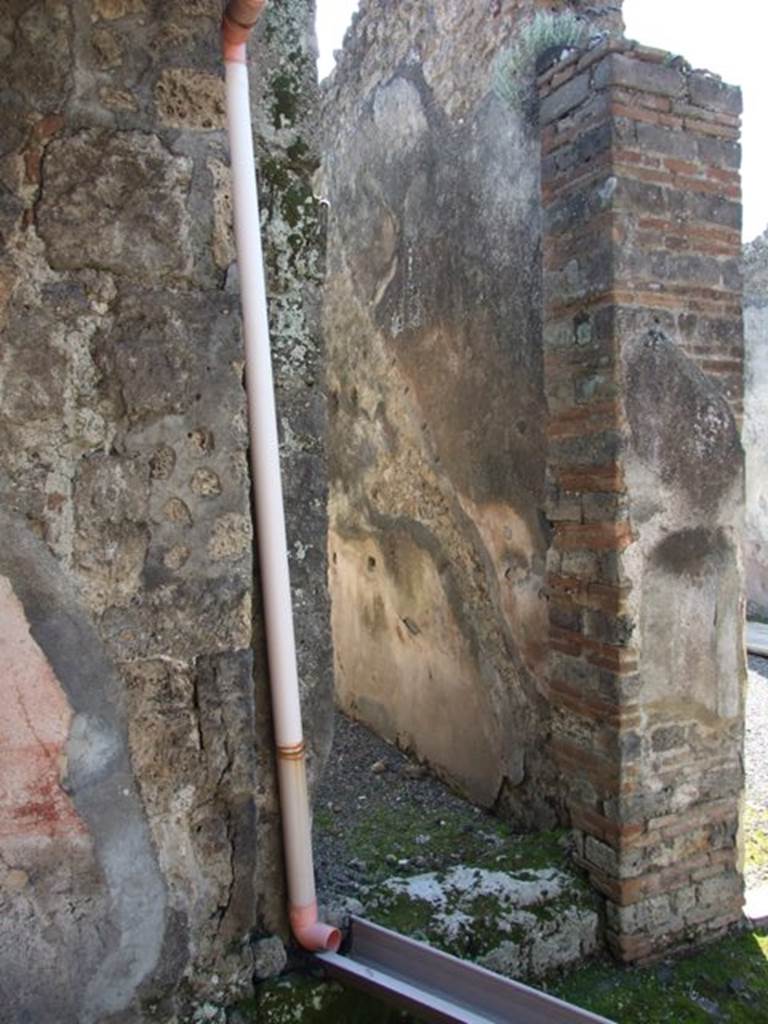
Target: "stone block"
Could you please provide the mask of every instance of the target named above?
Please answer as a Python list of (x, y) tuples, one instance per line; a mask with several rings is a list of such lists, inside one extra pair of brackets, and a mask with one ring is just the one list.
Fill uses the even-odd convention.
[(594, 577), (599, 571), (599, 557), (594, 551), (569, 550), (562, 552), (561, 566), (563, 573), (587, 578)]
[(51, 3), (28, 5), (13, 12), (15, 22), (8, 33), (13, 35), (13, 46), (3, 63), (1, 74), (8, 74), (7, 84), (24, 82), (24, 99), (35, 112), (59, 112), (73, 85), (74, 13), (70, 3)]
[(590, 610), (585, 613), (585, 633), (590, 636), (609, 644), (625, 646), (630, 643), (636, 624), (630, 616), (619, 616), (608, 614), (602, 611)]
[(708, 137), (700, 137), (696, 140), (699, 157), (703, 163), (738, 170), (741, 165), (741, 148), (740, 143), (721, 139)]
[(688, 79), (689, 96), (691, 103), (709, 110), (734, 115), (740, 115), (743, 107), (741, 91), (738, 87), (727, 84), (717, 77), (706, 72), (693, 72)]
[(169, 127), (208, 131), (221, 130), (225, 127), (225, 110), (224, 81), (221, 75), (202, 72), (189, 68), (168, 68), (161, 73), (154, 89), (154, 97), (160, 125)]
[(680, 725), (674, 725), (670, 726), (664, 726), (654, 730), (651, 737), (651, 742), (653, 750), (663, 752), (684, 746), (686, 744), (687, 734), (686, 729)]
[(582, 522), (582, 506), (580, 497), (567, 494), (560, 493), (548, 499), (547, 508), (547, 515), (551, 520), (561, 522)]
[[(621, 511), (624, 503), (621, 497), (616, 494), (589, 493), (581, 496), (584, 521), (605, 521), (612, 518), (621, 518)], [(617, 390), (617, 385), (611, 381), (610, 388), (611, 394)], [(588, 379), (594, 381), (595, 376)], [(608, 390), (606, 385), (603, 390)]]
[(614, 847), (602, 842), (590, 835), (586, 835), (584, 842), (584, 858), (604, 872), (609, 875), (615, 875), (618, 871), (620, 862), (619, 855)]
[[(215, 432), (207, 442), (213, 449), (224, 441), (223, 429), (228, 442), (244, 437), (237, 426), (236, 418), (242, 399), (242, 385), (237, 363), (241, 356), (238, 318), (231, 298), (212, 303), (209, 296), (199, 293), (166, 297), (162, 293), (126, 288), (110, 329), (99, 333), (94, 341), (93, 350), (115, 404), (121, 405), (132, 425), (155, 423), (168, 416), (189, 415), (192, 421), (187, 442), (195, 440), (191, 428)], [(207, 341), (204, 349), (199, 343), (203, 337)]]
[(614, 140), (614, 130), (610, 122), (604, 122), (579, 134), (575, 142), (575, 146), (577, 157), (577, 162), (582, 163), (591, 162), (608, 150)]
[(171, 154), (156, 136), (138, 132), (107, 132), (96, 129), (86, 129), (52, 142), (46, 154), (45, 181), (37, 212), (38, 229), (46, 244), (50, 264), (58, 270), (103, 269), (151, 284), (166, 276), (184, 277), (191, 269), (190, 216), (185, 203), (191, 182), (191, 160)]
[(592, 83), (595, 88), (618, 86), (662, 96), (681, 97), (685, 95), (686, 81), (684, 73), (679, 69), (654, 62), (639, 60), (622, 54), (611, 53), (594, 67)]
[(282, 940), (276, 936), (272, 936), (255, 941), (253, 945), (254, 971), (255, 977), (260, 980), (264, 980), (278, 976), (284, 971), (288, 961), (286, 950)]
[(539, 113), (540, 123), (545, 125), (559, 119), (565, 114), (577, 107), (586, 100), (589, 94), (589, 77), (588, 73), (582, 73), (571, 79), (559, 87), (548, 93), (540, 103)]
[(579, 610), (562, 607), (550, 602), (549, 612), (549, 616), (551, 624), (562, 629), (578, 632), (582, 629), (582, 614)]
[(113, 29), (102, 27), (95, 27), (91, 33), (90, 40), (96, 59), (97, 66), (102, 70), (109, 70), (120, 67), (123, 62), (124, 51), (123, 42), (119, 33)]
[[(695, 219), (716, 225), (737, 230), (741, 230), (741, 204), (731, 199), (691, 192), (686, 192), (678, 205), (681, 211), (686, 213)], [(668, 205), (671, 209), (671, 200)]]
[(617, 933), (631, 935), (641, 932), (659, 932), (669, 928), (669, 924), (674, 917), (670, 897), (663, 895), (658, 895), (628, 906), (623, 907), (608, 903), (606, 907), (608, 928)]
[(701, 882), (697, 890), (697, 904), (702, 905), (711, 905), (725, 907), (736, 901), (742, 899), (744, 886), (742, 877), (735, 873), (727, 873), (719, 877), (707, 879)]
[(637, 141), (645, 152), (651, 151), (685, 160), (696, 160), (700, 153), (698, 141), (694, 136), (659, 125), (652, 124), (645, 122), (639, 122), (636, 127)]

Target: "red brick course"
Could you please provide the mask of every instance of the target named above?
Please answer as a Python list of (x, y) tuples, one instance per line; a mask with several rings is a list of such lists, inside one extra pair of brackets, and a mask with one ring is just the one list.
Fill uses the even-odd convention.
[[(739, 917), (741, 884), (736, 868), (737, 801), (730, 782), (735, 769), (725, 757), (721, 771), (709, 750), (688, 751), (685, 727), (643, 703), (631, 585), (621, 568), (638, 536), (631, 521), (623, 454), (628, 430), (621, 391), (620, 357), (623, 339), (653, 318), (724, 392), (738, 416), (742, 399), (740, 260), (739, 94), (706, 75), (669, 62), (665, 53), (614, 41), (555, 67), (540, 77), (544, 280), (545, 382), (550, 407), (547, 511), (553, 527), (547, 584), (552, 671), (547, 688), (555, 710), (551, 751), (566, 783), (571, 820), (580, 837), (578, 861), (616, 910), (609, 913), (611, 948), (625, 961), (644, 961), (693, 936), (718, 934)], [(685, 776), (699, 783), (684, 800), (677, 788)]]

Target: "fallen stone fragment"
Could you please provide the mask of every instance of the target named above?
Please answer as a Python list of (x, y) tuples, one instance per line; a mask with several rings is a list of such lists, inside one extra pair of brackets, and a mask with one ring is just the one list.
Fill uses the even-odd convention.
[(259, 980), (265, 980), (277, 976), (282, 973), (287, 963), (287, 954), (282, 941), (276, 936), (271, 936), (259, 940), (253, 944), (254, 977)]
[(343, 930), (349, 927), (349, 917), (354, 916), (361, 917), (365, 912), (364, 904), (352, 896), (346, 896), (334, 901), (322, 907), (320, 916), (322, 920), (333, 926)]

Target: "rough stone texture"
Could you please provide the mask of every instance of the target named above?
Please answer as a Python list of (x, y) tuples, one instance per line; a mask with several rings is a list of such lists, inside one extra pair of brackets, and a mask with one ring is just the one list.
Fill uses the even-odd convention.
[(713, 92), (706, 73), (663, 62), (660, 53), (620, 43), (604, 45), (550, 71), (538, 81), (546, 103), (577, 75), (592, 76), (587, 97), (567, 110), (550, 102), (554, 115), (542, 125), (542, 168), (546, 386), (549, 411), (548, 506), (555, 533), (548, 557), (551, 653), (550, 684), (555, 717), (553, 751), (568, 787), (568, 803), (579, 841), (578, 859), (607, 898), (608, 939), (617, 955), (628, 961), (647, 959), (667, 947), (714, 936), (741, 918), (742, 890), (737, 836), (743, 779), (742, 759), (744, 660), (739, 542), (743, 511), (743, 457), (735, 415), (741, 411), (742, 324), (739, 261), (738, 90), (718, 82)]
[[(496, 805), (523, 824), (551, 822), (558, 812), (551, 760), (542, 756), (550, 718), (541, 682), (546, 651), (546, 604), (542, 592), (548, 529), (544, 515), (544, 405), (540, 318), (538, 144), (535, 131), (490, 91), (493, 61), (537, 4), (383, 3), (363, 2), (325, 92), (323, 188), (331, 203), (325, 313), (331, 410), (331, 581), (337, 693), (344, 709), (419, 756), (484, 807)], [(617, 4), (588, 8), (596, 23), (614, 28), (621, 20)]]
[(412, 935), (452, 954), (470, 958), (491, 970), (513, 978), (537, 979), (550, 972), (570, 966), (594, 954), (599, 949), (599, 921), (594, 895), (584, 891), (584, 882), (553, 868), (516, 872), (494, 871), (459, 864), (444, 872), (390, 878), (377, 885), (372, 893), (362, 892), (367, 912), (376, 920), (407, 903)]
[(284, 945), (277, 936), (270, 936), (260, 940), (253, 945), (253, 965), (255, 978), (263, 980), (280, 975), (287, 965), (287, 957)]
[(55, 270), (102, 270), (128, 278), (136, 276), (144, 282), (161, 281), (167, 277), (186, 277), (193, 259), (189, 251), (190, 213), (185, 200), (191, 185), (192, 160), (169, 153), (157, 136), (128, 131), (86, 130), (52, 140), (45, 152), (45, 184), (36, 207), (37, 232), (46, 244), (48, 265)]
[(183, 930), (168, 906), (168, 898), (130, 762), (119, 680), (89, 616), (64, 573), (43, 543), (17, 522), (2, 513), (3, 550), (0, 556), (0, 638), (0, 690), (4, 711), (2, 726), (2, 810), (0, 814), (0, 955), (4, 1021), (101, 1020), (123, 1009), (163, 956), (183, 956)]
[(748, 608), (748, 614), (768, 622), (768, 447), (765, 442), (768, 435), (768, 232), (746, 246), (744, 254), (745, 404), (743, 439), (746, 455), (746, 476), (747, 494), (744, 553)]
[[(2, 758), (19, 761), (18, 776), (3, 775), (0, 848), (3, 874), (0, 973), (4, 1021), (58, 1022), (167, 1020), (199, 1000), (226, 1001), (251, 990), (250, 934), (283, 929), (283, 890), (257, 568), (254, 564), (237, 287), (223, 117), (217, 0), (149, 5), (140, 0), (10, 1), (0, 13), (0, 239), (0, 503), (11, 518), (3, 528), (4, 594), (20, 637), (29, 626), (51, 721), (42, 717), (38, 748), (30, 737), (42, 698), (26, 692), (31, 722), (3, 738)], [(256, 141), (259, 157), (300, 665), (313, 771), (329, 745), (331, 665), (326, 585), (324, 423), (317, 334), (318, 218), (309, 180), (315, 168), (313, 4), (308, 0), (272, 3), (252, 45)], [(85, 775), (71, 783), (73, 763), (97, 768), (101, 806)], [(36, 786), (49, 794), (39, 812), (25, 795)], [(66, 750), (70, 767), (65, 783), (54, 758)], [(51, 832), (34, 823), (49, 812), (59, 824)], [(113, 959), (131, 948), (121, 977)], [(14, 562), (16, 535), (25, 557)], [(130, 807), (116, 824), (124, 796)]]

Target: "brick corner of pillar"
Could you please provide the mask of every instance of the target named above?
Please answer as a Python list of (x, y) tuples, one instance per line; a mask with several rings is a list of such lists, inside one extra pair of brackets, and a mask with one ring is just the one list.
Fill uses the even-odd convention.
[[(695, 367), (719, 389), (738, 419), (741, 410), (740, 273), (739, 90), (636, 44), (612, 42), (553, 68), (539, 78), (543, 239), (545, 389), (548, 403), (547, 515), (554, 526), (547, 567), (550, 620), (550, 691), (555, 710), (553, 754), (560, 768), (577, 837), (577, 860), (605, 898), (609, 944), (619, 959), (635, 963), (720, 934), (740, 919), (743, 896), (737, 841), (741, 780), (738, 767), (739, 724), (711, 730), (704, 741), (671, 701), (660, 709), (645, 697), (638, 593), (646, 568), (636, 557), (640, 525), (633, 521), (627, 457), (629, 447), (622, 358), (627, 339), (663, 324)], [(693, 795), (687, 795), (687, 776), (701, 776)], [(723, 767), (720, 780), (708, 768), (712, 757)]]

